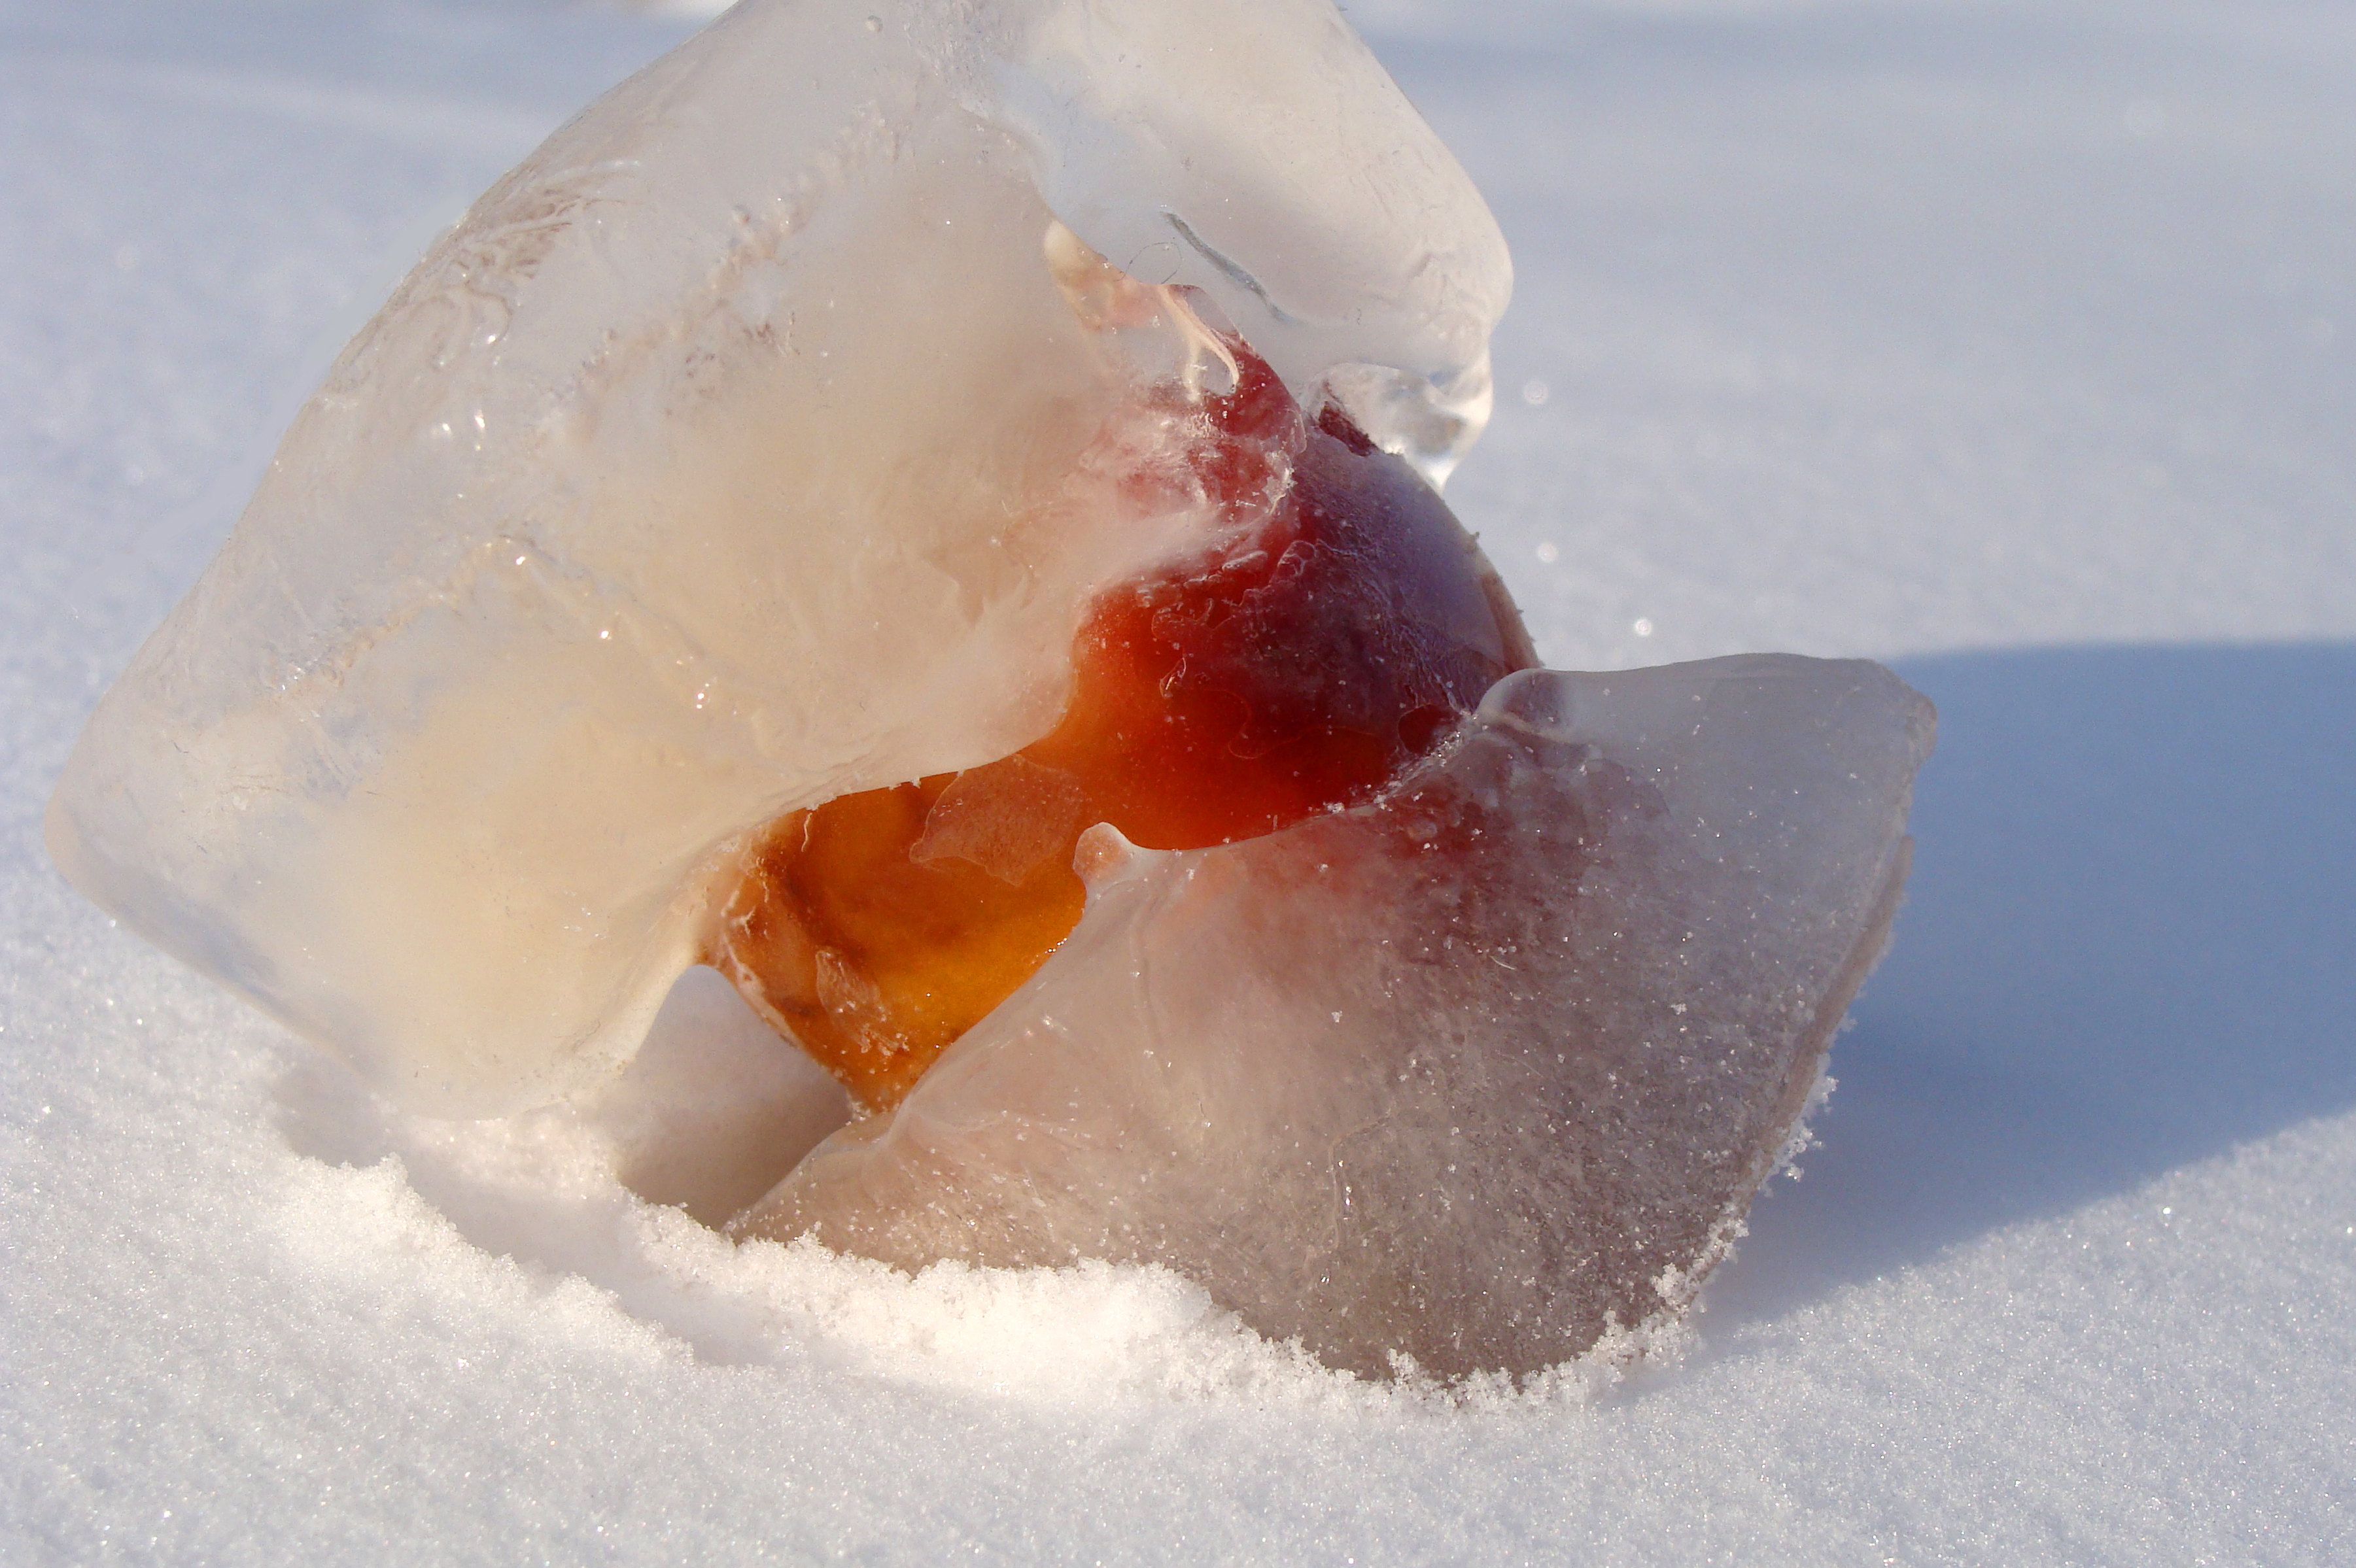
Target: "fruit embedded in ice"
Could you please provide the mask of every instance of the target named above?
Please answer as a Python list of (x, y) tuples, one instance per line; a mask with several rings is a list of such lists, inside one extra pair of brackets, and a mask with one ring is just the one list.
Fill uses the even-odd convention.
[[(348, 347), (294, 424), (228, 546), (102, 702), (61, 779), (48, 825), (52, 853), (79, 888), (418, 1108), (496, 1115), (584, 1090), (625, 1061), (737, 886), (745, 842), (801, 809), (1003, 761), (1054, 730), (1070, 692), (1075, 630), (1102, 593), (1221, 545), (1236, 522), (1187, 482), (1188, 432), (1160, 399), (1194, 390), (1205, 319), (1248, 340), (1305, 409), (1337, 389), (1360, 429), (1428, 474), (1445, 472), (1488, 409), (1487, 337), (1509, 291), (1504, 244), (1476, 191), (1326, 0), (751, 0), (578, 116), (474, 206)], [(933, 848), (1004, 869), (1036, 845), (1002, 835), (953, 786)], [(837, 965), (827, 989), (856, 1015), (863, 976)]]
[(1908, 858), (1903, 827), (1912, 777), (1932, 741), (1929, 705), (1879, 666), (1762, 656), (1607, 676), (1525, 672), (1498, 685), (1465, 731), (1375, 802), (1221, 848), (1157, 854), (1093, 829), (1089, 906), (1076, 933), (1022, 990), (956, 1044), (897, 1109), (840, 1132), (733, 1227), (738, 1235), (817, 1238), (912, 1268), (945, 1257), (994, 1264), (1060, 1264), (1088, 1257), (1163, 1264), (1196, 1279), (1254, 1327), (1340, 1366), (1381, 1372), (1397, 1350), (1438, 1375), (1543, 1368), (1684, 1307), (1791, 1136), (1835, 1026), (1885, 941)]
[(1088, 613), (1074, 649), (1074, 692), (1055, 730), (1012, 757), (964, 772), (851, 795), (788, 816), (755, 838), (714, 938), (712, 958), (755, 1005), (875, 1109), (894, 1105), (943, 1050), (1025, 980), (1079, 919), (1084, 888), (1071, 863), (1082, 829), (1099, 821), (1153, 848), (1193, 848), (1255, 837), (1369, 798), (1469, 711), (1499, 677), (1537, 663), (1511, 602), (1439, 497), (1398, 459), (1381, 452), (1333, 405), (1311, 422), (1267, 365), (1238, 341), (1225, 342), (1233, 390), (1199, 400), (1165, 396), (1192, 435), (1174, 458), (1232, 527), (1219, 546), (1106, 591)]
[[(896, 1262), (1149, 1259), (1191, 1273), (1253, 1324), (1362, 1369), (1399, 1349), (1437, 1372), (1542, 1365), (1679, 1304), (1783, 1142), (1841, 1007), (1882, 940), (1903, 862), (1904, 794), (1929, 732), (1920, 700), (1872, 667), (1765, 659), (1604, 677), (1539, 675), (1509, 601), (1431, 489), (1479, 432), (1510, 267), (1479, 196), (1326, 0), (752, 0), (576, 118), (476, 205), (337, 360), (218, 559), (100, 706), (51, 804), (51, 852), (91, 897), (423, 1110), (490, 1115), (612, 1084), (677, 976), (706, 956), (878, 1114), (839, 1135), (743, 1219), (744, 1234), (819, 1236)], [(766, 1179), (759, 1158), (672, 1162), (632, 1146), (670, 1194), (711, 1211)], [(706, 1130), (766, 1125), (677, 1093)]]

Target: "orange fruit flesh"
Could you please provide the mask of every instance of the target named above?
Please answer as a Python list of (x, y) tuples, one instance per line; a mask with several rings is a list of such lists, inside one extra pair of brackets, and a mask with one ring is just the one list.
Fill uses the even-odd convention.
[(912, 859), (930, 809), (958, 775), (946, 773), (907, 784), (851, 795), (783, 818), (767, 831), (732, 903), (721, 966), (768, 1020), (809, 1052), (870, 1109), (895, 1105), (941, 1051), (1027, 978), (1079, 921), (1085, 889), (1070, 867), (1070, 850), (1042, 858), (1022, 880), (1011, 883), (962, 859)]
[(946, 1048), (1029, 977), (1079, 921), (1085, 889), (1071, 862), (1080, 833), (1101, 821), (1149, 848), (1194, 848), (1257, 836), (1368, 799), (1440, 738), (1499, 676), (1536, 663), (1517, 616), (1454, 518), (1401, 461), (1380, 453), (1333, 408), (1309, 425), (1267, 366), (1241, 349), (1236, 391), (1208, 400), (1196, 470), (1214, 499), (1243, 496), (1289, 458), (1290, 484), (1264, 521), (1215, 552), (1103, 593), (1076, 639), (1074, 692), (1056, 731), (1012, 757), (976, 769), (841, 797), (773, 823), (753, 850), (709, 956), (770, 1021), (830, 1071), (871, 1111), (894, 1106)]

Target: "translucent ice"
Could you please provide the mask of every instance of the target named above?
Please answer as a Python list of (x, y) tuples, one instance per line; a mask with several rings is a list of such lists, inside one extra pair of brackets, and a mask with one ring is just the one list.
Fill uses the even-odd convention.
[(1376, 439), (1439, 475), (1487, 411), (1486, 339), (1509, 287), (1504, 246), (1476, 192), (1326, 0), (985, 0), (973, 4), (754, 0), (591, 107), (483, 197), (346, 351), (292, 430), (227, 548), (105, 699), (71, 760), (48, 818), (52, 854), (85, 892), (418, 1106), (492, 1114), (573, 1091), (628, 1056), (673, 978), (696, 955), (742, 837), (800, 806), (1001, 760), (1048, 731), (1064, 704), (1074, 627), (1097, 591), (1196, 547), (1228, 521), (1168, 458), (1178, 426), (1146, 393), (1205, 379), (1205, 321), (1249, 338), (1307, 409), (1334, 396)]
[(51, 804), (50, 848), (79, 887), (418, 1108), (483, 1115), (566, 1097), (621, 1139), (637, 1189), (715, 1216), (772, 1179), (775, 1137), (817, 1136), (772, 1072), (729, 1094), (659, 1051), (617, 1076), (680, 972), (706, 958), (839, 1081), (869, 1116), (836, 1135), (735, 1222), (741, 1235), (820, 1238), (899, 1264), (1158, 1261), (1194, 1277), (1252, 1324), (1347, 1367), (1528, 1371), (1680, 1307), (1789, 1136), (1841, 1008), (1882, 944), (1903, 871), (1906, 789), (1930, 738), (1927, 707), (1877, 667), (1764, 658), (1601, 677), (1542, 674), (1510, 600), (1432, 488), (1480, 429), (1509, 267), (1481, 198), (1324, 0), (975, 0), (889, 5), (752, 0), (569, 124), (481, 200), (337, 360), (220, 556), (100, 706)]
[(1372, 804), (1235, 846), (1179, 854), (1135, 849), (1100, 827), (1087, 844), (1089, 907), (1076, 932), (1026, 987), (951, 1048), (897, 1111), (840, 1132), (734, 1225), (738, 1234), (819, 1239), (912, 1267), (944, 1257), (1009, 1265), (1108, 1258), (1163, 1264), (1195, 1278), (1255, 1327), (1339, 1365), (1379, 1372), (1398, 1350), (1439, 1375), (1541, 1369), (1684, 1306), (1788, 1141), (1844, 1008), (1884, 944), (1906, 866), (1910, 781), (1932, 741), (1929, 704), (1876, 665), (1755, 656), (1612, 675), (1519, 674), (1498, 685), (1460, 741)]

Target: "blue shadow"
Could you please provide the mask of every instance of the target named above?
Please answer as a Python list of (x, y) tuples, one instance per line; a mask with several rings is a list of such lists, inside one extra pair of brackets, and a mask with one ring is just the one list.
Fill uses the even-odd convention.
[(1712, 1291), (1713, 1325), (1778, 1315), (1847, 1282), (1872, 1278), (2008, 1222), (2061, 1212), (2304, 1119), (2356, 1106), (2356, 645), (2072, 648), (1914, 659), (1898, 667), (1941, 709), (1939, 749), (1919, 784), (1913, 820), (1918, 856), (1894, 951), (1870, 982), (1832, 1057), (1838, 1087), (1799, 1183), (1779, 1179), (1752, 1213), (1751, 1237)]

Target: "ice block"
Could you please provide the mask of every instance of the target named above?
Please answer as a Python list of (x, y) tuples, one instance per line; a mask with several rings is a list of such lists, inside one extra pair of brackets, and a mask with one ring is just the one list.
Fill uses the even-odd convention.
[[(600, 1116), (673, 981), (708, 962), (866, 1111), (734, 1222), (741, 1238), (817, 1238), (898, 1264), (1160, 1263), (1198, 1280), (1255, 1328), (1364, 1372), (1529, 1372), (1681, 1312), (1792, 1136), (1844, 1007), (1886, 941), (1906, 864), (1907, 794), (1933, 732), (1929, 706), (1878, 666), (1763, 656), (1607, 676), (1543, 672), (1508, 594), (1438, 492), (1488, 414), (1488, 342), (1511, 283), (1505, 246), (1476, 191), (1327, 0), (751, 0), (586, 110), (475, 205), (335, 363), (220, 554), (98, 707), (50, 804), (50, 852), (86, 894), (419, 1110), (482, 1117), (601, 1091)], [(698, 1204), (775, 1168), (731, 1149), (723, 1184), (663, 1179)], [(699, 1085), (669, 1084), (705, 1127), (752, 1127)]]
[(1263, 1334), (1301, 1341), (1327, 1363), (1381, 1375), (1408, 1358), (1426, 1373), (1530, 1372), (1681, 1313), (1789, 1140), (1841, 1016), (1886, 942), (1910, 855), (1903, 829), (1912, 777), (1933, 741), (1930, 705), (1879, 665), (1759, 655), (1603, 676), (1529, 671), (1501, 681), (1461, 735), (1374, 803), (1231, 847), (1181, 853), (1139, 850), (1101, 827), (1085, 848), (1089, 906), (1077, 930), (1030, 983), (953, 1046), (897, 1111), (838, 1132), (733, 1227), (738, 1235), (799, 1236), (916, 1267), (945, 1256), (1004, 1266), (1103, 1258), (1164, 1264), (1200, 1281)]
[[(1308, 407), (1346, 385), (1361, 429), (1437, 473), (1470, 441), (1487, 408), (1486, 339), (1510, 286), (1504, 242), (1464, 175), (1326, 0), (1007, 0), (973, 4), (752, 0), (591, 106), (482, 197), (343, 354), (294, 426), (222, 553), (104, 699), (67, 766), (48, 817), (51, 854), (82, 891), (417, 1107), (495, 1115), (576, 1091), (626, 1061), (673, 977), (698, 955), (744, 835), (829, 798), (999, 761), (1047, 733), (1066, 702), (1075, 628), (1099, 591), (1202, 546), (1227, 521), (1162, 459), (1183, 438), (1152, 392), (1198, 357), (1198, 314), (1247, 336)], [(1164, 306), (1158, 315), (1091, 323), (1074, 309), (1063, 231)]]

